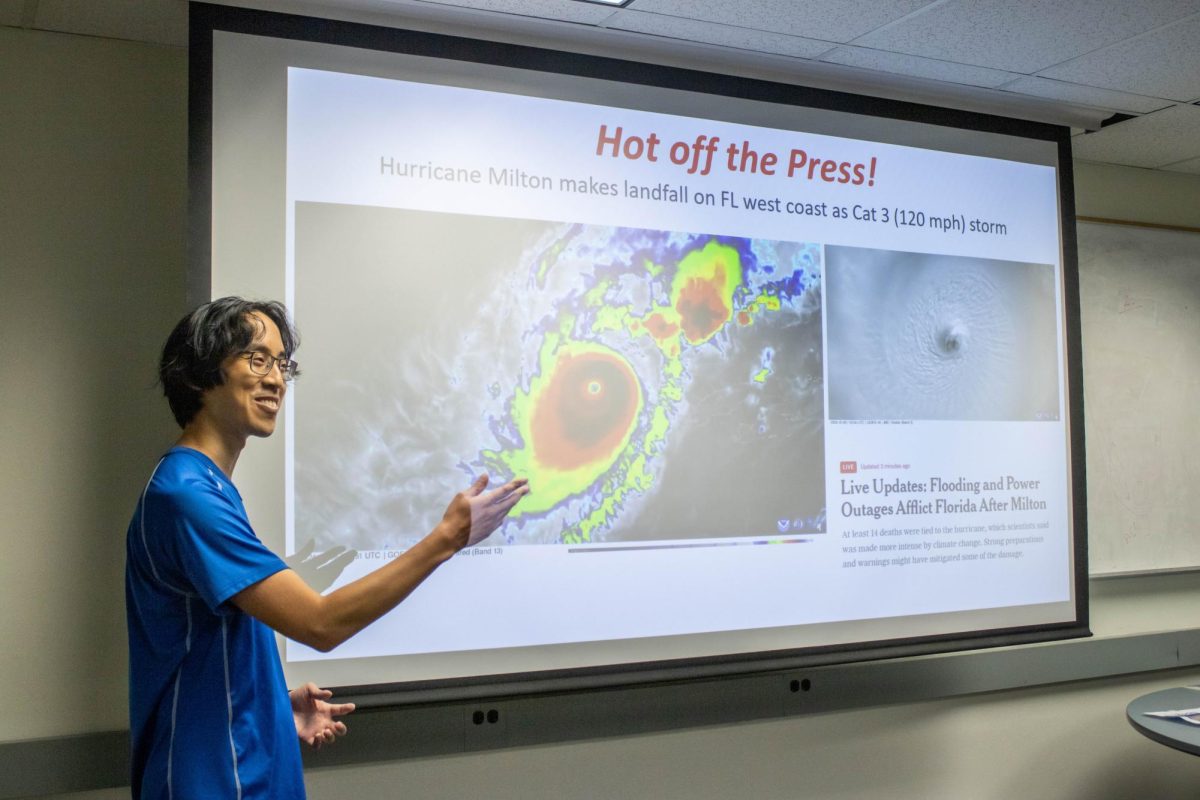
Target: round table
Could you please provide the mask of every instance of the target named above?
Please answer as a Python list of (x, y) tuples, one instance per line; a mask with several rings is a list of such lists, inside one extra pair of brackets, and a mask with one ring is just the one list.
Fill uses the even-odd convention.
[(1200, 708), (1200, 688), (1179, 687), (1153, 692), (1139, 697), (1129, 703), (1126, 709), (1127, 718), (1133, 728), (1154, 741), (1191, 754), (1200, 755), (1200, 726), (1177, 719), (1144, 716), (1144, 712)]

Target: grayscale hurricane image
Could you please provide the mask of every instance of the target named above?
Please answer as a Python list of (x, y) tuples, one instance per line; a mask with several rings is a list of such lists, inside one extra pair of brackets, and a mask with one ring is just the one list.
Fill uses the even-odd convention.
[(1052, 265), (830, 246), (825, 248), (828, 382), (830, 420), (1055, 420), (1059, 418), (1058, 367), (1054, 273)]

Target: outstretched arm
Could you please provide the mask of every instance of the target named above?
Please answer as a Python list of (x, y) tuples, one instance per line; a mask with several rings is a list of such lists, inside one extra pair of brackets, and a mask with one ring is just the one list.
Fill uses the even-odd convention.
[(235, 605), (289, 638), (322, 651), (334, 648), (399, 604), (439, 566), (460, 550), (483, 540), (497, 528), (511, 509), (529, 491), (525, 479), (514, 480), (497, 489), (486, 491), (488, 477), (484, 474), (468, 489), (454, 497), (436, 528), (418, 543), (385, 566), (325, 596), (318, 594), (290, 569), (279, 572), (239, 592), (231, 600)]

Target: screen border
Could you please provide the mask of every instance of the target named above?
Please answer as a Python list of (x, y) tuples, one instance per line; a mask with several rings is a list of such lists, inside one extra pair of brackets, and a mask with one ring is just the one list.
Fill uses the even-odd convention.
[(189, 11), (188, 235), (187, 298), (189, 308), (211, 299), (212, 274), (213, 35), (215, 30), (537, 71), (870, 116), (1034, 139), (1057, 144), (1066, 360), (1066, 377), (1074, 568), (1075, 619), (1069, 622), (806, 648), (508, 674), (335, 687), (369, 705), (404, 705), (483, 697), (506, 697), (693, 680), (1025, 644), (1090, 636), (1088, 594), (1086, 486), (1079, 281), (1070, 129), (1059, 125), (712, 72), (465, 37), (219, 5), (192, 2)]

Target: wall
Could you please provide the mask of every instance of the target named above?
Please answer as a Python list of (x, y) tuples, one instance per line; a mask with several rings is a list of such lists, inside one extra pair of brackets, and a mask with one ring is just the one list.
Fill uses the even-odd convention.
[[(1165, 748), (1134, 732), (1122, 717), (1125, 704), (1140, 694), (1197, 680), (1198, 672), (1173, 672), (1127, 680), (1107, 680), (1059, 687), (996, 693), (969, 698), (593, 741), (308, 771), (309, 800), (400, 797), (410, 800), (480, 797), (495, 800), (583, 798), (590, 800), (728, 800), (732, 798), (795, 800), (801, 798), (915, 800), (1012, 800), (1016, 798), (1070, 800), (1171, 800), (1195, 797), (1200, 778), (1200, 759)], [(62, 795), (63, 800), (121, 800), (127, 789)]]
[[(126, 703), (122, 581), (124, 526), (149, 465), (173, 434), (173, 423), (152, 384), (157, 345), (183, 309), (185, 197), (185, 53), (170, 48), (0, 28), (0, 403), (4, 416), (0, 466), (0, 538), (10, 556), (0, 565), (0, 677), (12, 710), (0, 715), (0, 743), (123, 728)], [(999, 692), (936, 701), (543, 746), (309, 770), (311, 797), (600, 797), (1061, 798), (1191, 797), (1200, 778), (1200, 762), (1134, 734), (1123, 719), (1123, 706), (1139, 693), (1200, 680), (1200, 668)], [(1078, 164), (1079, 214), (1200, 226), (1200, 178)], [(1110, 636), (1192, 625), (1200, 580), (1177, 575), (1150, 592), (1122, 580), (1095, 583), (1095, 628)], [(127, 794), (115, 789), (69, 795), (77, 800), (110, 800)]]
[(154, 386), (157, 347), (183, 311), (186, 183), (186, 53), (180, 50), (92, 38), (0, 28), (0, 315), (0, 404), (4, 421), (0, 442), (0, 536), (5, 556), (0, 562), (0, 677), (9, 698), (20, 698), (22, 713), (0, 713), (0, 742), (126, 727), (126, 674), (123, 614), (123, 532), (149, 465), (171, 435), (173, 423)]
[(1200, 175), (1169, 172), (1084, 162), (1075, 162), (1076, 211), (1079, 216), (1200, 229)]

